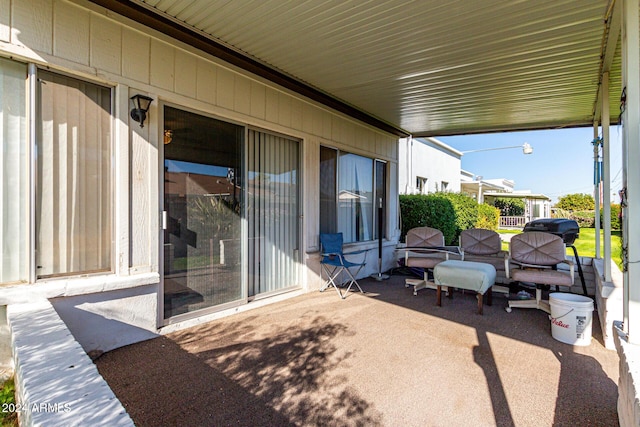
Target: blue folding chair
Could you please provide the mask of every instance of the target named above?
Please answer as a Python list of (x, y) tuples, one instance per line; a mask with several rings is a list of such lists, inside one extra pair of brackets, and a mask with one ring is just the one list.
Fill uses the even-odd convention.
[[(322, 259), (321, 265), (328, 278), (324, 285), (320, 290), (322, 292), (330, 286), (334, 287), (342, 299), (344, 299), (354, 283), (363, 294), (364, 292), (356, 280), (355, 277), (365, 265), (365, 259), (360, 263), (351, 262), (346, 260), (345, 257), (366, 252), (365, 250), (347, 253), (343, 253), (343, 233), (333, 233), (331, 234), (320, 234), (321, 252)], [(340, 291), (340, 287), (336, 282), (337, 278), (343, 271), (347, 273), (349, 277), (349, 282), (344, 294)], [(350, 268), (357, 268), (354, 275), (351, 273)], [(321, 280), (322, 278), (322, 270), (321, 272)]]

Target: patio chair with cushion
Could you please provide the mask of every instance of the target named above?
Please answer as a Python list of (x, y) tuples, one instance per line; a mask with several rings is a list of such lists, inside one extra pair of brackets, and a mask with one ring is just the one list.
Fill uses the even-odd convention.
[(417, 295), (417, 291), (428, 287), (436, 289), (435, 284), (429, 282), (428, 277), (429, 272), (438, 264), (449, 259), (451, 255), (456, 254), (452, 249), (445, 246), (443, 233), (437, 229), (429, 227), (419, 227), (408, 230), (406, 237), (405, 258), (405, 267), (415, 267), (424, 269), (424, 275), (423, 279), (406, 279), (405, 287), (414, 286), (414, 295)]
[[(320, 234), (321, 252), (321, 280), (323, 270), (326, 274), (328, 278), (320, 290), (322, 292), (330, 286), (334, 287), (341, 298), (344, 299), (354, 284), (356, 285), (360, 292), (365, 293), (362, 289), (355, 278), (363, 267), (365, 266), (366, 251), (357, 251), (346, 253), (343, 252), (343, 233), (333, 233), (329, 234)], [(348, 284), (344, 295), (339, 288), (344, 284), (336, 282), (343, 271), (348, 275)], [(362, 262), (353, 262), (346, 259), (348, 256), (365, 253)], [(355, 274), (350, 271), (351, 268), (355, 269)]]
[(512, 308), (535, 308), (550, 313), (549, 302), (542, 300), (542, 285), (552, 285), (570, 287), (574, 284), (574, 265), (572, 261), (566, 260), (566, 248), (562, 237), (544, 232), (527, 232), (513, 236), (510, 242), (510, 251), (505, 270), (508, 278), (524, 283), (531, 283), (536, 285), (536, 292), (535, 299), (517, 300), (510, 301), (506, 311), (510, 312)]
[[(492, 230), (477, 228), (479, 229), (468, 229), (461, 232), (459, 239), (459, 246), (461, 255), (463, 261), (477, 262), (491, 264), (496, 269), (496, 283), (507, 285), (511, 282), (507, 277), (505, 270), (505, 261), (508, 256), (508, 251), (502, 250), (502, 243), (499, 234)], [(493, 285), (493, 292), (509, 293), (509, 286)]]

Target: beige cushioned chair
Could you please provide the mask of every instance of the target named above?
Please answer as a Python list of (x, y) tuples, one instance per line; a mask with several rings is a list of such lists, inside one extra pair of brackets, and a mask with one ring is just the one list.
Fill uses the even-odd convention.
[(552, 285), (570, 287), (574, 284), (574, 263), (566, 259), (566, 248), (562, 238), (551, 233), (539, 232), (526, 232), (512, 237), (510, 244), (509, 258), (507, 258), (505, 271), (508, 277), (515, 281), (533, 283), (537, 284), (535, 299), (509, 301), (508, 312), (513, 308), (538, 308), (550, 314), (549, 301), (541, 301), (541, 285)]
[(414, 295), (417, 295), (418, 290), (428, 287), (435, 289), (436, 285), (428, 281), (428, 270), (432, 270), (439, 263), (449, 259), (450, 255), (455, 253), (446, 248), (443, 234), (440, 230), (429, 227), (417, 227), (408, 231), (406, 236), (405, 259), (405, 266), (410, 267), (418, 267), (424, 269), (424, 279), (406, 279), (405, 287), (414, 286)]
[[(508, 256), (508, 251), (502, 250), (502, 243), (499, 234), (493, 230), (479, 229), (468, 229), (461, 232), (459, 239), (459, 246), (461, 255), (463, 261), (467, 261), (485, 263), (492, 265), (496, 271), (496, 283), (507, 285), (511, 282), (507, 277), (505, 270), (505, 261)], [(509, 293), (509, 287), (496, 285), (493, 288), (493, 292)]]

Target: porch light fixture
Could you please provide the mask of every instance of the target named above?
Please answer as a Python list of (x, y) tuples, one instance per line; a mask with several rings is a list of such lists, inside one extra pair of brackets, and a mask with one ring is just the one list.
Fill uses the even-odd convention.
[(131, 118), (135, 121), (140, 123), (140, 128), (144, 127), (144, 122), (146, 119), (148, 110), (153, 99), (143, 95), (137, 94), (129, 98), (132, 104), (132, 108), (130, 114)]
[(464, 154), (478, 152), (486, 151), (499, 150), (507, 149), (520, 148), (523, 150), (523, 154), (527, 155), (533, 153), (533, 149), (529, 143), (525, 142), (523, 145), (515, 146), (499, 147), (493, 148), (479, 149), (475, 150), (463, 151), (460, 153)]

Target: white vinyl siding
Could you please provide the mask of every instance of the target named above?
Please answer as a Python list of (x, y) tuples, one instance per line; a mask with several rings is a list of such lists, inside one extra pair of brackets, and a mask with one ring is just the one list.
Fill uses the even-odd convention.
[(26, 95), (26, 85), (27, 69), (26, 65), (6, 60), (0, 58), (0, 144), (2, 148), (0, 152), (0, 226), (0, 241), (2, 246), (0, 266), (0, 283), (27, 281), (29, 277), (29, 244), (28, 240), (29, 218), (28, 209), (29, 187), (29, 168), (26, 117), (27, 100)]

